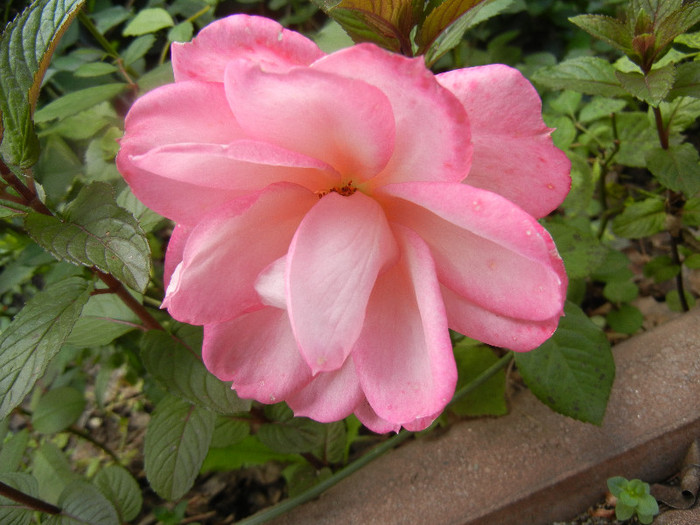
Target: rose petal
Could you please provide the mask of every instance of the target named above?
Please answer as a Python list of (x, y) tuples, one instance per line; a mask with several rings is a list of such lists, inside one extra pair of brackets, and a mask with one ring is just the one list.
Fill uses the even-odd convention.
[(470, 185), (493, 191), (511, 200), (535, 217), (545, 216), (562, 203), (570, 188), (570, 162), (564, 153), (553, 145), (550, 128), (546, 127), (542, 119), (540, 98), (536, 90), (518, 70), (502, 65), (492, 65), (454, 70), (437, 76), (438, 81), (457, 96), (466, 109), (472, 128), (472, 140), (474, 149), (471, 169), (465, 182)]
[(390, 219), (412, 228), (429, 244), (435, 261), (440, 282), (475, 304), (502, 316), (526, 320), (544, 321), (560, 314), (566, 294), (567, 280), (563, 264), (549, 234), (536, 220), (514, 204), (497, 194), (463, 184), (458, 185), (441, 183), (405, 183), (383, 187), (381, 193), (401, 198), (384, 204)]
[(553, 335), (558, 325), (560, 314), (542, 321), (516, 319), (496, 314), (469, 301), (444, 286), (442, 291), (449, 324), (450, 328), (460, 333), (488, 344), (509, 349), (518, 352), (528, 351), (536, 348)]
[(188, 43), (172, 43), (171, 54), (176, 83), (189, 79), (222, 82), (226, 66), (230, 61), (243, 59), (262, 65), (269, 71), (283, 71), (298, 65), (307, 65), (324, 55), (315, 43), (296, 32), (285, 29), (278, 23), (268, 18), (243, 15), (239, 14), (227, 17), (207, 26), (201, 30), (195, 39)]
[(257, 277), (269, 264), (285, 254), (296, 229), (304, 215), (318, 201), (318, 197), (304, 188), (289, 184), (276, 184), (258, 193), (231, 201), (202, 219), (192, 231), (185, 247), (176, 286), (171, 282), (163, 304), (177, 320), (194, 324), (204, 324), (229, 320), (248, 310), (262, 305), (254, 286)]
[(356, 406), (364, 400), (364, 395), (360, 387), (355, 371), (353, 360), (350, 356), (339, 370), (320, 373), (302, 389), (290, 395), (286, 400), (296, 416), (301, 416), (310, 418), (320, 422), (329, 422), (341, 420), (353, 413)]
[(285, 271), (286, 273), (287, 256), (285, 255), (272, 263), (259, 274), (255, 283), (255, 289), (260, 297), (263, 304), (286, 310)]
[(182, 260), (186, 242), (191, 232), (191, 228), (179, 224), (175, 226), (168, 242), (164, 265), (164, 286), (167, 290), (172, 275), (176, 268)]
[(412, 231), (397, 225), (393, 229), (402, 251), (402, 259), (378, 278), (367, 308), (367, 313), (362, 332), (352, 352), (360, 382), (369, 404), (380, 418), (402, 425), (430, 416), (442, 410), (452, 397), (457, 379), (457, 373), (440, 289), (431, 255), (427, 245)]
[(383, 211), (375, 201), (359, 191), (350, 196), (341, 196), (335, 192), (324, 196), (302, 221), (290, 246), (287, 267), (287, 305), (293, 329), (301, 350), (314, 374), (338, 369), (346, 359), (362, 328), (367, 302), (379, 272), (396, 258), (397, 248)]
[(296, 68), (284, 74), (268, 73), (259, 68), (230, 63), (225, 75), (225, 83), (228, 100), (237, 120), (250, 136), (325, 162), (357, 183), (376, 174), (386, 165), (393, 151), (394, 123), (391, 107), (386, 97), (380, 90), (366, 83), (306, 68)]
[(281, 401), (292, 393), (301, 388), (311, 380), (310, 370), (299, 353), (285, 311), (271, 307), (265, 307), (259, 310), (248, 313), (227, 322), (205, 325), (202, 355), (206, 367), (216, 376), (223, 381), (233, 381), (233, 387), (240, 397), (253, 399), (268, 404)]
[(325, 71), (360, 80), (378, 87), (390, 100), (396, 127), (396, 134), (393, 157), (382, 173), (371, 183), (378, 184), (414, 180), (462, 181), (469, 171), (471, 151), (469, 122), (463, 107), (450, 92), (439, 85), (430, 71), (426, 68), (422, 57), (410, 59), (399, 55), (390, 53), (370, 44), (361, 44), (343, 49), (325, 57), (312, 65), (313, 69)]
[(401, 425), (390, 422), (383, 419), (376, 414), (368, 402), (365, 401), (356, 407), (354, 414), (359, 419), (362, 424), (374, 433), (381, 434), (392, 432), (398, 433), (401, 429)]

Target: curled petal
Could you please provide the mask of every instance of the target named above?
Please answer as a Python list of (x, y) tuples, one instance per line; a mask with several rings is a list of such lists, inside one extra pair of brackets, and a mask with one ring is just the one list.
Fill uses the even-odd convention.
[(225, 68), (230, 61), (244, 59), (264, 66), (266, 70), (283, 71), (295, 66), (307, 65), (324, 55), (315, 43), (296, 32), (285, 29), (278, 23), (268, 18), (243, 15), (239, 14), (227, 17), (207, 26), (190, 43), (173, 43), (171, 49), (173, 68), (176, 82), (187, 80), (199, 80), (222, 82)]
[(428, 246), (411, 230), (394, 224), (394, 230), (402, 252), (401, 260), (380, 276), (370, 298), (363, 330), (352, 353), (363, 390), (371, 407), (381, 419), (401, 425), (411, 424), (417, 420), (432, 417), (441, 411), (453, 396), (457, 375), (440, 288)]
[(174, 228), (169, 240), (165, 257), (164, 266), (164, 286), (167, 290), (172, 275), (176, 268), (182, 261), (185, 246), (187, 239), (191, 233), (191, 229), (181, 224), (177, 224)]
[(289, 396), (286, 400), (296, 416), (308, 417), (320, 422), (329, 422), (341, 420), (353, 413), (356, 406), (364, 400), (364, 396), (359, 384), (352, 358), (349, 357), (340, 369), (330, 372), (322, 372), (315, 376), (305, 387)]
[(287, 305), (293, 329), (301, 350), (314, 374), (338, 369), (346, 359), (362, 329), (367, 302), (378, 274), (396, 258), (397, 248), (383, 212), (376, 201), (357, 191), (349, 197), (331, 193), (323, 197), (301, 222), (289, 249), (286, 280), (287, 292)]
[(396, 136), (393, 155), (390, 162), (372, 184), (379, 184), (413, 180), (462, 181), (469, 171), (471, 152), (469, 121), (463, 107), (453, 95), (437, 83), (432, 73), (426, 68), (422, 56), (411, 59), (385, 51), (371, 44), (361, 44), (343, 49), (325, 57), (312, 65), (313, 69), (321, 70), (360, 80), (377, 87), (387, 96), (391, 105), (396, 126)]
[(225, 85), (229, 102), (236, 119), (250, 136), (325, 162), (342, 174), (352, 177), (356, 183), (377, 173), (386, 165), (393, 151), (394, 123), (391, 106), (385, 95), (378, 89), (366, 83), (307, 68), (295, 68), (283, 74), (266, 72), (258, 67), (233, 62), (226, 70)]
[(464, 184), (454, 185), (439, 183), (406, 183), (383, 187), (381, 193), (399, 198), (385, 204), (390, 219), (412, 228), (427, 242), (434, 257), (440, 282), (476, 305), (502, 316), (525, 320), (543, 321), (561, 314), (566, 294), (567, 279), (562, 261), (549, 234), (534, 218), (506, 199), (494, 193)]
[(257, 277), (268, 265), (285, 254), (296, 229), (305, 214), (318, 200), (317, 196), (305, 189), (292, 184), (276, 184), (258, 193), (231, 201), (202, 219), (191, 232), (184, 250), (182, 260), (176, 272), (178, 279), (172, 278), (163, 304), (176, 319), (194, 324), (204, 324), (229, 320), (248, 310), (260, 307), (262, 303), (254, 286)]
[(253, 399), (268, 404), (279, 402), (308, 383), (311, 379), (310, 370), (299, 353), (285, 311), (271, 307), (265, 307), (226, 322), (204, 325), (203, 360), (207, 368), (222, 381), (233, 381), (233, 387), (241, 398)]
[(550, 128), (546, 127), (541, 117), (541, 101), (535, 89), (519, 71), (504, 65), (497, 64), (456, 70), (436, 76), (439, 82), (457, 96), (466, 109), (472, 128), (473, 156), (471, 169), (465, 182), (470, 185), (496, 192), (514, 202), (526, 211), (536, 217), (545, 216), (562, 203), (570, 188), (570, 162), (564, 153), (553, 145)]
[(399, 433), (401, 425), (387, 421), (379, 417), (367, 401), (365, 401), (357, 406), (354, 412), (355, 416), (359, 419), (361, 423), (373, 432), (380, 434), (391, 432)]

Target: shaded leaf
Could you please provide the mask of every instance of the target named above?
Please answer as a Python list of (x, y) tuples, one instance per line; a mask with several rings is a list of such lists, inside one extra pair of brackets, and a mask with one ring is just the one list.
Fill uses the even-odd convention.
[(144, 291), (150, 278), (150, 250), (146, 237), (138, 223), (131, 214), (117, 205), (110, 186), (106, 183), (96, 182), (82, 189), (77, 198), (67, 206), (64, 214), (65, 220), (36, 213), (29, 213), (25, 220), (25, 227), (34, 240), (59, 259), (75, 264), (93, 267), (110, 274), (128, 286), (139, 291)]
[(663, 230), (665, 226), (666, 215), (663, 201), (654, 198), (650, 198), (642, 201), (632, 203), (625, 208), (622, 214), (616, 216), (612, 223), (613, 232), (617, 235), (628, 238), (638, 238), (650, 236)]
[(595, 57), (580, 57), (561, 62), (555, 66), (551, 66), (540, 69), (531, 77), (533, 81), (550, 89), (568, 89), (579, 92), (607, 97), (625, 96), (626, 92), (622, 87), (619, 80), (616, 76), (614, 67), (603, 59)]
[(603, 419), (615, 373), (615, 368), (609, 343), (604, 333), (574, 304), (568, 302), (565, 306), (565, 317), (561, 318), (558, 328), (553, 337), (532, 352), (515, 354), (516, 363), (525, 382), (537, 398), (557, 412), (575, 419), (600, 425)]
[(700, 157), (694, 146), (688, 143), (684, 143), (676, 146), (671, 146), (667, 149), (658, 147), (646, 154), (648, 168), (660, 183), (671, 190), (684, 193), (687, 198), (695, 196), (700, 190)]
[(97, 487), (84, 480), (76, 480), (66, 486), (59, 499), (58, 504), (62, 510), (61, 515), (52, 516), (46, 521), (46, 525), (84, 525), (88, 524), (111, 525), (121, 525), (116, 510), (109, 500), (103, 495)]
[(632, 53), (632, 41), (633, 35), (628, 27), (623, 21), (603, 15), (596, 15), (589, 14), (585, 15), (580, 15), (569, 18), (568, 20), (593, 36), (604, 41), (610, 45), (626, 54)]
[[(25, 505), (16, 502), (0, 495), (0, 523), (8, 525), (28, 525), (32, 522), (33, 516), (35, 511)], [(38, 482), (32, 475), (25, 473), (0, 473), (0, 482), (1, 482), (26, 494), (33, 497), (37, 497), (38, 493)]]
[(680, 64), (677, 67), (676, 77), (675, 82), (669, 94), (670, 99), (681, 96), (687, 96), (700, 98), (700, 62), (694, 61)]
[[(471, 417), (504, 415), (507, 411), (505, 395), (505, 371), (501, 370), (471, 393), (449, 405), (449, 410), (460, 416), (467, 416)], [(458, 371), (458, 380), (456, 391), (465, 386), (478, 377), (483, 372), (498, 361), (498, 358), (490, 348), (480, 344), (474, 345), (469, 339), (464, 339), (455, 345), (454, 350)]]
[(93, 482), (109, 500), (119, 513), (120, 522), (127, 522), (134, 519), (140, 512), (143, 502), (141, 491), (138, 483), (130, 473), (123, 467), (116, 465), (110, 465), (100, 470), (94, 478)]
[(32, 388), (37, 379), (43, 374), (49, 362), (56, 354), (68, 336), (91, 292), (91, 284), (80, 278), (69, 278), (51, 285), (30, 300), (0, 336), (0, 419), (6, 417), (15, 407), (19, 405)]
[[(68, 344), (80, 347), (100, 346), (109, 344), (115, 339), (136, 328), (139, 324), (139, 319), (130, 308), (126, 306), (122, 300), (114, 294), (101, 293), (90, 297), (66, 342)], [(140, 300), (140, 296), (136, 297)]]
[(615, 74), (626, 91), (641, 100), (655, 107), (659, 105), (669, 93), (674, 82), (675, 76), (675, 66), (671, 63), (661, 68), (655, 69), (645, 75), (637, 72), (627, 72), (615, 71)]
[(29, 432), (26, 428), (14, 434), (11, 438), (3, 443), (0, 452), (0, 472), (14, 472), (19, 468), (27, 446), (29, 442)]
[(250, 423), (246, 421), (230, 419), (223, 416), (218, 416), (216, 420), (212, 438), (211, 447), (222, 448), (229, 447), (238, 443), (250, 435)]
[(76, 422), (84, 410), (86, 402), (83, 393), (73, 387), (66, 386), (53, 389), (45, 393), (40, 399), (33, 412), (31, 420), (34, 428), (37, 432), (46, 434), (60, 432)]
[(209, 448), (214, 427), (215, 415), (207, 410), (195, 406), (174, 396), (167, 396), (157, 406), (147, 428), (144, 451), (146, 476), (153, 490), (166, 499), (171, 500), (180, 498), (192, 487)]
[(320, 446), (313, 450), (314, 455), (323, 461), (329, 463), (340, 463), (344, 457), (347, 434), (344, 421), (337, 421), (323, 424), (324, 435)]

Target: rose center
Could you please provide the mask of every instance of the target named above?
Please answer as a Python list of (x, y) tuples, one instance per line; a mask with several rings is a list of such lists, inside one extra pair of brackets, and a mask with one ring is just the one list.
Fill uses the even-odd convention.
[(314, 192), (318, 195), (319, 199), (328, 194), (332, 192), (338, 193), (342, 196), (349, 196), (355, 193), (357, 189), (353, 184), (352, 179), (345, 184), (341, 186), (337, 186), (332, 188), (328, 190), (321, 190)]

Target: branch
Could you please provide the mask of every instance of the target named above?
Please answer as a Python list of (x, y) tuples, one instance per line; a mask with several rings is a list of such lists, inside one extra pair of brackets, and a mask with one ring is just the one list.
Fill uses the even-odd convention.
[(33, 509), (42, 512), (54, 515), (57, 515), (61, 513), (62, 509), (44, 501), (29, 495), (1, 482), (0, 483), (0, 495)]

